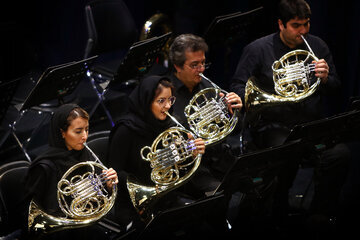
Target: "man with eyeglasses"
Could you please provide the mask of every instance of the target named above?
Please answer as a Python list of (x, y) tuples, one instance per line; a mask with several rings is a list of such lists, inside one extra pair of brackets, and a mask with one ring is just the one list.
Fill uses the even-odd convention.
[[(172, 115), (186, 128), (190, 130), (184, 111), (186, 106), (190, 103), (190, 101), (197, 93), (206, 88), (211, 88), (215, 87), (211, 83), (200, 76), (205, 70), (210, 65), (206, 63), (205, 53), (208, 51), (208, 46), (204, 39), (198, 36), (191, 34), (183, 34), (176, 37), (170, 47), (169, 54), (169, 58), (172, 65), (173, 69), (169, 77), (175, 88), (176, 101), (172, 107), (173, 111)], [(218, 169), (216, 166), (229, 167), (229, 164), (215, 163), (213, 153), (223, 155), (220, 143), (215, 145), (206, 147), (206, 152), (202, 159), (201, 164), (196, 173), (186, 186), (189, 190), (191, 195), (201, 197), (208, 192), (212, 192), (217, 188), (224, 173), (225, 169)], [(242, 107), (241, 98), (233, 92), (226, 95), (226, 99), (231, 115), (236, 107), (239, 111)]]
[[(170, 47), (169, 58), (174, 70), (170, 75), (170, 78), (175, 87), (176, 91), (175, 90), (176, 101), (173, 107), (173, 114), (184, 127), (188, 128), (188, 124), (184, 112), (185, 107), (189, 104), (190, 100), (200, 91), (206, 88), (214, 87), (207, 81), (202, 79), (202, 77), (198, 74), (202, 74), (209, 65), (206, 61), (205, 54), (208, 50), (208, 46), (204, 39), (198, 36), (191, 34), (183, 34), (176, 37)], [(230, 91), (226, 97), (230, 113), (236, 108), (240, 110), (242, 106), (241, 98), (236, 94)]]

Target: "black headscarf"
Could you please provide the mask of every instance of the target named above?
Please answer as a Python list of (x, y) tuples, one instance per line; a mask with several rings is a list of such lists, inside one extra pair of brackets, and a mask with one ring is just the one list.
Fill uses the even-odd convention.
[[(51, 119), (50, 125), (49, 138), (49, 149), (33, 161), (32, 165), (36, 165), (36, 162), (42, 159), (65, 159), (71, 156), (78, 158), (82, 155), (84, 149), (79, 151), (75, 150), (69, 151), (66, 146), (64, 138), (62, 136), (61, 129), (65, 130), (65, 126), (67, 125), (67, 119), (69, 115), (72, 110), (80, 107), (76, 104), (71, 103), (65, 104), (59, 107), (54, 113)], [(69, 166), (65, 166), (65, 168), (71, 167), (71, 162)]]
[(67, 119), (71, 111), (79, 106), (75, 104), (64, 104), (55, 111), (51, 119), (49, 137), (49, 148), (44, 153), (40, 155), (33, 161), (31, 163), (26, 179), (26, 183), (28, 194), (33, 196), (34, 200), (48, 213), (61, 212), (58, 206), (56, 194), (57, 190), (57, 184), (65, 172), (71, 167), (80, 162), (88, 160), (93, 160), (91, 155), (85, 148), (79, 151), (77, 150), (68, 150), (66, 146), (65, 141), (62, 137), (61, 129), (65, 130), (65, 126), (67, 125)]
[(111, 133), (115, 132), (116, 129), (119, 124), (123, 124), (127, 126), (131, 129), (141, 134), (146, 135), (153, 135), (155, 139), (155, 137), (161, 132), (169, 128), (172, 123), (171, 119), (168, 117), (164, 120), (157, 120), (151, 110), (151, 105), (155, 96), (155, 91), (159, 84), (160, 80), (164, 79), (170, 82), (169, 78), (162, 76), (156, 76), (154, 75), (144, 78), (139, 84), (132, 92), (129, 97), (129, 113), (121, 118), (119, 120), (112, 130)]

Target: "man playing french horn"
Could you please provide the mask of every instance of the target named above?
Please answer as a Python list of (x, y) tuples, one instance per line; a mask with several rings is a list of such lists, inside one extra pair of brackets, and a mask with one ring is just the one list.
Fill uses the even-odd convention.
[[(207, 154), (203, 155), (203, 160), (201, 166), (192, 180), (192, 192), (200, 197), (206, 192), (215, 190), (219, 184), (223, 173), (226, 169), (216, 169), (212, 167), (211, 158), (212, 149), (216, 147), (218, 153), (221, 145), (213, 146), (218, 142), (227, 136), (234, 129), (237, 122), (237, 113), (242, 107), (242, 102), (239, 96), (233, 92), (228, 93), (222, 90), (203, 75), (204, 71), (210, 66), (206, 62), (205, 54), (208, 50), (208, 46), (204, 39), (198, 36), (191, 34), (181, 34), (175, 38), (170, 47), (169, 53), (169, 57), (172, 67), (169, 76), (175, 87), (175, 95), (177, 99), (173, 107), (173, 115), (183, 125), (187, 128), (192, 130), (205, 140), (207, 147)], [(196, 97), (207, 89), (211, 89), (218, 90), (213, 93), (209, 91), (205, 93), (208, 101), (213, 98), (221, 97), (222, 100), (218, 101), (219, 104), (213, 104), (202, 100), (203, 96)], [(194, 118), (206, 118), (198, 121), (203, 122), (202, 126), (193, 126), (197, 124), (189, 124), (189, 115), (193, 113), (195, 115), (201, 111), (201, 113)], [(224, 120), (225, 129), (215, 125)], [(220, 105), (224, 103), (225, 112), (219, 111)], [(222, 120), (218, 120), (222, 115), (226, 115)], [(219, 95), (214, 97), (214, 93)], [(210, 133), (205, 133), (207, 129)]]
[[(241, 96), (246, 107), (246, 113), (250, 120), (245, 134), (252, 143), (251, 147), (255, 150), (283, 144), (291, 129), (297, 124), (308, 122), (325, 117), (322, 101), (325, 95), (334, 94), (339, 88), (341, 83), (337, 75), (331, 53), (326, 43), (318, 37), (309, 34), (311, 10), (308, 4), (303, 0), (281, 0), (278, 7), (278, 25), (279, 31), (253, 41), (244, 48), (231, 84), (230, 88)], [(310, 211), (309, 221), (314, 220), (327, 224), (332, 216), (336, 213), (338, 196), (345, 179), (348, 157), (348, 148), (343, 144), (337, 144), (326, 149), (314, 163), (315, 169), (315, 192)], [(297, 172), (298, 165), (294, 155), (294, 164), (285, 167), (278, 177), (279, 182), (275, 196), (274, 214), (282, 220), (288, 213), (288, 191), (291, 186)]]

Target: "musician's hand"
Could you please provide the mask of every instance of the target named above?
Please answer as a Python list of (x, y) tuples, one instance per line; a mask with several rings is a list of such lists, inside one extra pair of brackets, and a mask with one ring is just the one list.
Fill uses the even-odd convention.
[(315, 70), (315, 76), (321, 79), (321, 81), (324, 85), (326, 83), (328, 79), (329, 67), (327, 63), (324, 59), (320, 59), (319, 61), (313, 61), (314, 64), (315, 62), (315, 67), (314, 72)]
[(197, 156), (199, 154), (204, 154), (205, 152), (205, 143), (203, 139), (202, 138), (198, 138), (194, 139), (192, 135), (189, 133), (188, 132), (188, 137), (190, 141), (193, 141), (194, 148), (193, 152), (193, 156)]
[[(229, 111), (232, 115), (233, 113), (233, 108), (238, 109), (240, 110), (243, 106), (241, 99), (236, 93), (232, 92), (230, 92), (225, 96), (226, 102), (228, 106)], [(220, 93), (220, 97), (223, 97), (224, 95), (224, 93)]]
[(107, 188), (110, 190), (113, 188), (114, 184), (118, 184), (118, 179), (116, 171), (112, 168), (107, 169), (109, 170), (103, 170), (103, 172), (105, 175), (107, 180), (106, 183)]

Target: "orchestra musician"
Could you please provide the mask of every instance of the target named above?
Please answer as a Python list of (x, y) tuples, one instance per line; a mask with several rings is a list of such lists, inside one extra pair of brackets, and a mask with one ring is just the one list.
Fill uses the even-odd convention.
[[(201, 75), (209, 65), (207, 64), (205, 55), (208, 50), (208, 46), (204, 39), (194, 34), (181, 34), (175, 38), (170, 47), (169, 52), (169, 59), (172, 67), (169, 77), (176, 88), (174, 94), (177, 99), (173, 107), (173, 114), (187, 129), (189, 126), (184, 112), (185, 108), (193, 97), (203, 89), (215, 87), (211, 83), (205, 80)], [(221, 153), (221, 145), (217, 144), (216, 145), (207, 147), (208, 151), (203, 157), (202, 163), (194, 178), (191, 180), (192, 184), (188, 186), (194, 188), (188, 190), (193, 192), (194, 194), (198, 193), (200, 196), (207, 192), (212, 191), (218, 186), (222, 177), (228, 166), (224, 169), (222, 164), (220, 163), (213, 164), (211, 158), (212, 153)], [(239, 96), (233, 92), (229, 92), (225, 98), (229, 111), (232, 115), (235, 109), (241, 110), (242, 106), (242, 102)], [(219, 93), (223, 96), (225, 94)]]
[[(266, 92), (275, 94), (273, 76), (273, 63), (289, 52), (300, 49), (315, 53), (319, 61), (314, 61), (315, 65), (313, 71), (316, 77), (320, 79), (319, 89), (302, 101), (292, 103), (290, 102), (265, 106), (247, 126), (248, 140), (252, 142), (255, 150), (283, 144), (292, 128), (296, 125), (325, 117), (325, 112), (322, 106), (324, 96), (335, 96), (341, 85), (340, 79), (338, 77), (332, 56), (328, 46), (322, 39), (309, 33), (311, 12), (310, 6), (303, 0), (281, 0), (278, 6), (278, 25), (279, 31), (253, 41), (244, 48), (236, 69), (230, 88), (241, 96), (244, 102), (246, 85), (250, 77), (255, 77), (257, 86)], [(349, 151), (345, 144), (340, 143), (332, 146), (327, 146), (326, 150), (322, 151), (319, 158), (315, 158), (313, 163), (314, 171), (315, 192), (309, 214), (309, 222), (319, 222), (327, 224), (334, 221), (340, 192), (346, 177)], [(281, 221), (286, 222), (286, 217), (289, 212), (288, 194), (298, 169), (298, 162), (295, 158), (300, 156), (293, 156), (294, 162), (285, 167), (278, 176), (279, 183), (276, 191), (274, 207), (274, 216)]]
[[(26, 179), (27, 197), (31, 200), (44, 212), (56, 218), (66, 217), (59, 205), (57, 194), (58, 184), (62, 177), (70, 168), (79, 163), (96, 160), (90, 151), (84, 145), (88, 137), (89, 125), (89, 116), (87, 112), (76, 104), (69, 103), (62, 105), (55, 110), (50, 123), (49, 142), (49, 147), (46, 151), (31, 162)], [(95, 228), (87, 227), (70, 231), (66, 230), (43, 236), (40, 239), (62, 239), (67, 236), (76, 237), (84, 237), (92, 239), (97, 239), (100, 237), (104, 237), (104, 233)], [(110, 168), (106, 170), (102, 170), (105, 175), (107, 191), (112, 192), (114, 185), (118, 183), (117, 174), (114, 169)], [(40, 236), (36, 234), (30, 234), (26, 236), (32, 239)]]
[[(154, 186), (151, 176), (152, 169), (149, 161), (142, 160), (141, 151), (144, 146), (152, 146), (153, 141), (163, 132), (175, 124), (165, 112), (169, 112), (171, 115), (172, 109), (171, 108), (176, 99), (173, 95), (174, 91), (173, 86), (167, 77), (154, 75), (146, 77), (140, 81), (139, 85), (133, 90), (129, 97), (129, 112), (119, 119), (111, 131), (108, 148), (108, 161), (119, 174), (119, 196), (116, 203), (115, 208), (116, 221), (122, 224), (127, 224), (130, 222), (137, 228), (141, 229), (144, 225), (141, 211), (137, 212), (131, 200), (127, 186), (129, 177), (135, 177), (137, 181), (145, 186)], [(176, 191), (172, 191), (159, 199), (160, 203), (158, 204), (162, 210), (175, 206), (184, 205), (186, 201), (191, 200), (191, 197)], [(204, 141), (199, 137), (194, 140), (195, 149), (193, 151), (193, 155), (203, 154), (205, 151)], [(158, 211), (154, 208), (153, 213)]]

